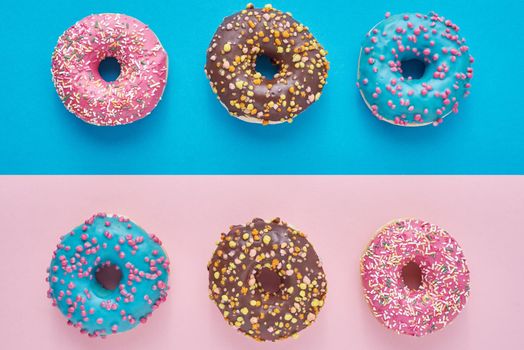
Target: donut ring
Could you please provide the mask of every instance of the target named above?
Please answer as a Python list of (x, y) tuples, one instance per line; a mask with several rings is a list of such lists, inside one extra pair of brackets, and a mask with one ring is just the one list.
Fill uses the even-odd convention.
[[(290, 14), (281, 12), (268, 5), (261, 9), (256, 9), (250, 3), (245, 10), (225, 18), (215, 33), (208, 50), (205, 71), (213, 91), (231, 115), (248, 122), (266, 124), (275, 124), (285, 122), (292, 122), (295, 117), (320, 98), (322, 90), (326, 82), (329, 64), (326, 58), (327, 53), (306, 27), (293, 19)], [(281, 69), (271, 80), (255, 70), (257, 56), (268, 55)]]
[(260, 219), (255, 219), (245, 226), (232, 226), (229, 234), (222, 234), (216, 250), (208, 265), (210, 298), (215, 302), (227, 322), (249, 337), (261, 341), (274, 341), (292, 336), (308, 326), (316, 319), (326, 297), (327, 284), (322, 266), (316, 252), (303, 234), (277, 219), (267, 223)]
[[(457, 113), (461, 98), (469, 95), (470, 81), (473, 75), (472, 64), (473, 60), (465, 39), (458, 35), (459, 27), (448, 20), (432, 12), (428, 15), (414, 14), (403, 14), (391, 16), (387, 13), (385, 19), (370, 30), (363, 43), (359, 57), (357, 85), (366, 104), (377, 118), (392, 124), (403, 126), (422, 126), (431, 124), (436, 125), (440, 124), (446, 116), (453, 112)], [(417, 60), (425, 65), (424, 73), (419, 79), (405, 78), (402, 74), (402, 61)]]
[[(381, 228), (371, 242), (361, 259), (361, 274), (366, 298), (376, 318), (388, 328), (402, 334), (422, 336), (442, 328), (456, 317), (464, 307), (470, 290), (469, 284), (470, 280), (468, 267), (462, 250), (453, 237), (437, 226), (421, 220), (411, 219), (400, 219), (392, 222)], [(419, 266), (423, 281), (418, 289), (410, 289), (404, 282), (401, 276), (403, 267), (412, 262)]]
[[(168, 59), (166, 53), (155, 34), (146, 25), (134, 18), (121, 14), (104, 13), (88, 16), (78, 22), (63, 33), (59, 39), (52, 57), (52, 79), (58, 94), (67, 109), (85, 122), (99, 126), (111, 126), (127, 124), (145, 117), (155, 108), (162, 96), (167, 80)], [(100, 62), (108, 57), (115, 57), (121, 66), (120, 76), (114, 82), (106, 82), (100, 75), (98, 69)]]
[[(91, 336), (100, 336), (127, 331), (146, 321), (155, 309), (166, 300), (168, 289), (169, 259), (161, 246), (161, 242), (156, 236), (148, 234), (128, 219), (116, 215), (96, 214), (63, 237), (54, 252), (46, 280), (49, 284), (48, 296), (52, 302), (68, 320), (68, 324)], [(112, 274), (109, 281), (101, 279), (100, 274)]]

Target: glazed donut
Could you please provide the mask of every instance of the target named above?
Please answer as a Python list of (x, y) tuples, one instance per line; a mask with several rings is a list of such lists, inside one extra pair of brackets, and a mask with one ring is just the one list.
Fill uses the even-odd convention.
[[(322, 90), (326, 82), (329, 64), (325, 57), (327, 53), (304, 25), (294, 20), (289, 13), (284, 13), (275, 9), (268, 5), (261, 9), (256, 9), (249, 3), (246, 9), (226, 18), (215, 33), (208, 50), (205, 71), (212, 89), (218, 98), (231, 115), (248, 122), (267, 124), (290, 122), (299, 114), (320, 98)], [(267, 55), (281, 70), (271, 78), (267, 78), (255, 70), (257, 57)]]
[(169, 259), (161, 246), (161, 242), (156, 236), (148, 234), (128, 219), (116, 215), (96, 214), (63, 237), (54, 252), (48, 273), (47, 280), (49, 284), (48, 296), (53, 303), (68, 320), (68, 324), (91, 336), (104, 336), (129, 330), (144, 322), (160, 304), (165, 301), (168, 289)]
[(232, 226), (228, 234), (222, 234), (216, 250), (208, 265), (210, 298), (214, 300), (227, 322), (248, 336), (260, 341), (274, 341), (295, 335), (314, 321), (324, 303), (327, 290), (327, 284), (322, 266), (316, 253), (304, 234), (292, 228), (278, 218), (270, 222), (259, 219), (255, 219), (245, 226)]
[[(167, 55), (155, 34), (146, 25), (134, 18), (121, 14), (96, 14), (84, 18), (68, 29), (60, 36), (52, 57), (52, 78), (57, 92), (66, 108), (85, 122), (100, 126), (113, 126), (131, 123), (150, 114), (160, 100), (166, 84), (168, 60)], [(106, 82), (100, 75), (98, 69), (100, 62), (108, 57), (115, 57), (121, 66), (120, 76), (113, 82)]]
[[(453, 237), (437, 226), (421, 220), (403, 219), (392, 222), (381, 228), (369, 245), (361, 259), (361, 274), (366, 298), (376, 318), (388, 328), (402, 334), (422, 336), (442, 328), (456, 317), (463, 308), (469, 295), (469, 272), (462, 250)], [(420, 286), (410, 287), (402, 277), (404, 267), (414, 263), (420, 269), (421, 277)]]
[[(468, 96), (473, 72), (472, 66), (473, 58), (470, 54), (465, 39), (458, 34), (459, 28), (449, 20), (432, 13), (428, 15), (414, 14), (403, 14), (391, 16), (387, 13), (385, 19), (370, 30), (362, 45), (358, 66), (358, 78), (357, 85), (366, 104), (378, 119), (400, 126), (421, 126), (430, 124), (437, 125), (452, 112), (457, 113), (461, 98)], [(416, 60), (423, 63), (425, 67), (423, 75), (419, 79), (404, 76), (402, 64), (411, 60)]]

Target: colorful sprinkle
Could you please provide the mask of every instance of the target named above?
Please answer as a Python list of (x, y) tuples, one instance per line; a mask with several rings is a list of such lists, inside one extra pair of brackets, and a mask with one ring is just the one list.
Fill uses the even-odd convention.
[[(52, 78), (57, 92), (66, 108), (78, 117), (88, 123), (101, 126), (111, 126), (127, 124), (145, 117), (155, 108), (162, 96), (167, 80), (167, 55), (155, 34), (146, 25), (134, 18), (119, 14), (95, 14), (87, 17), (78, 22), (63, 33), (59, 39), (52, 57)], [(121, 66), (120, 76), (113, 82), (107, 82), (100, 76), (98, 69), (100, 62), (108, 57), (115, 57)]]
[[(394, 221), (381, 228), (369, 245), (361, 259), (361, 274), (366, 298), (376, 318), (388, 328), (402, 334), (422, 336), (442, 328), (456, 317), (463, 308), (469, 295), (469, 272), (462, 250), (453, 237), (437, 226), (421, 220), (407, 219)], [(418, 289), (410, 289), (404, 282), (401, 271), (408, 263), (415, 263), (422, 271), (422, 283)]]

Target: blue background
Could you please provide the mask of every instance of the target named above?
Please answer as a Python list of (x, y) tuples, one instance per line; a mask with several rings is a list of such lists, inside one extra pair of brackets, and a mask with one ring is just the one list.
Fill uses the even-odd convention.
[[(0, 113), (0, 173), (161, 174), (282, 174), (367, 174), (442, 173), (461, 174), (524, 173), (524, 121), (522, 109), (522, 91), (524, 74), (522, 18), (524, 0), (460, 0), (452, 1), (376, 0), (272, 1), (275, 7), (291, 13), (308, 27), (328, 51), (332, 69), (322, 98), (290, 125), (263, 127), (246, 123), (230, 117), (213, 95), (203, 71), (206, 49), (217, 27), (224, 17), (243, 8), (247, 1), (228, 0), (144, 1), (51, 1), (27, 0), (23, 1), (1, 1), (2, 64), (0, 68), (2, 105)], [(356, 68), (361, 40), (367, 31), (384, 17), (384, 13), (419, 12), (426, 13), (432, 10), (458, 23), (475, 59), (471, 96), (462, 103), (459, 115), (451, 115), (440, 127), (400, 128), (376, 120), (367, 109), (355, 86)], [(51, 82), (50, 59), (57, 40), (64, 30), (86, 15), (101, 12), (120, 12), (136, 17), (152, 27), (170, 56), (169, 79), (163, 100), (149, 117), (130, 126), (107, 128), (90, 126), (70, 114), (62, 105)]]

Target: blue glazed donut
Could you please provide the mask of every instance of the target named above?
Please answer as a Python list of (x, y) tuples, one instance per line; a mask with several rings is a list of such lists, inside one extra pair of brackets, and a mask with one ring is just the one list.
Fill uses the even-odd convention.
[(104, 336), (109, 334), (127, 331), (146, 321), (151, 314), (166, 298), (168, 289), (169, 259), (161, 246), (161, 242), (156, 236), (148, 234), (128, 219), (116, 215), (96, 214), (62, 238), (53, 255), (48, 274), (49, 289), (48, 296), (67, 318), (69, 324), (92, 336)]
[[(474, 63), (465, 39), (458, 35), (459, 27), (449, 20), (432, 13), (428, 15), (414, 14), (403, 14), (391, 16), (387, 13), (385, 19), (369, 31), (362, 45), (358, 67), (357, 85), (365, 102), (376, 117), (390, 123), (403, 126), (437, 125), (452, 112), (457, 113), (460, 100), (469, 94), (470, 82), (473, 75), (472, 63)], [(417, 79), (407, 75), (402, 69), (403, 63), (412, 60), (422, 61), (425, 68), (421, 77)]]

